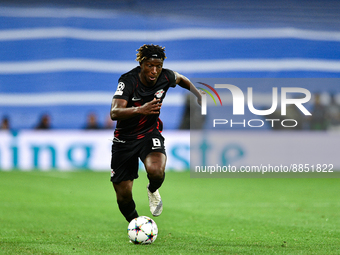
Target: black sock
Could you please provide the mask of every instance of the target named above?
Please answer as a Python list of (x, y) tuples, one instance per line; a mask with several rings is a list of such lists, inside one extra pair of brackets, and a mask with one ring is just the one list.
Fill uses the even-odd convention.
[(151, 179), (149, 175), (147, 175), (147, 176), (149, 180), (149, 184), (148, 188), (151, 193), (154, 193), (157, 189), (161, 187), (161, 186), (164, 181), (165, 177), (165, 173), (164, 172), (163, 178), (159, 179)]
[(131, 202), (126, 203), (118, 202), (118, 206), (121, 212), (128, 222), (129, 222), (133, 219), (138, 217), (138, 214), (135, 208), (136, 208), (134, 200), (129, 201)]

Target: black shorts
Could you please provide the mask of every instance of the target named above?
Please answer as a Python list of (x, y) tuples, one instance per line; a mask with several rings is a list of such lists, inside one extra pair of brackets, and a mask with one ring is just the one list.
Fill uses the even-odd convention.
[(126, 141), (121, 141), (114, 139), (113, 141), (111, 153), (111, 182), (115, 183), (119, 183), (123, 181), (138, 179), (139, 157), (143, 163), (147, 155), (152, 152), (160, 152), (166, 155), (164, 143), (164, 138), (158, 131), (147, 135), (143, 138), (138, 140)]

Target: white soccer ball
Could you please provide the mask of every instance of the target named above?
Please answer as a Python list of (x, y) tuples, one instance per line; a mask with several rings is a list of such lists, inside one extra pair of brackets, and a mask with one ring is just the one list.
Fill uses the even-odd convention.
[(134, 219), (129, 223), (127, 231), (129, 237), (132, 242), (136, 244), (149, 244), (153, 243), (156, 239), (158, 234), (158, 228), (155, 222), (150, 218), (146, 216), (138, 216), (140, 217)]

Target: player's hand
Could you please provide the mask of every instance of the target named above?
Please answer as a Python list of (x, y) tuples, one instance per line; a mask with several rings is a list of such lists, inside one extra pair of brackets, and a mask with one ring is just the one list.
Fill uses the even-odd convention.
[(161, 109), (162, 103), (159, 102), (162, 100), (154, 98), (152, 101), (146, 103), (142, 106), (140, 108), (140, 113), (144, 115), (159, 114)]

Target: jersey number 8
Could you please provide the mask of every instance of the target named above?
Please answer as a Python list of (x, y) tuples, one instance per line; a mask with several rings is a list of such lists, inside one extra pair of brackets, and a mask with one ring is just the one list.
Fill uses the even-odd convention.
[(161, 141), (157, 138), (152, 138), (154, 148), (155, 147), (161, 147), (162, 145), (161, 146)]

